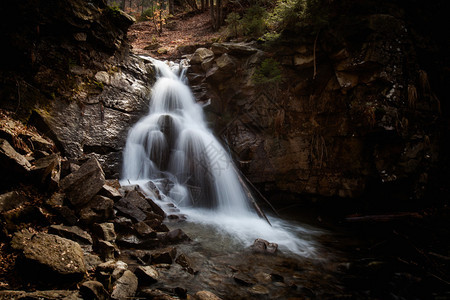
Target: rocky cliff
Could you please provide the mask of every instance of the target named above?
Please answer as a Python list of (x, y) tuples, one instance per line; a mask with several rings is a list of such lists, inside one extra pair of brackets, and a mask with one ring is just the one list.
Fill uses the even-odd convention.
[(116, 9), (108, 7), (104, 0), (90, 1), (77, 0), (60, 2), (56, 1), (28, 1), (22, 0), (2, 2), (2, 11), (12, 12), (1, 20), (3, 30), (1, 38), (6, 59), (2, 61), (0, 77), (2, 85), (0, 89), (1, 107), (14, 112), (23, 120), (36, 127), (55, 141), (60, 151), (68, 157), (75, 160), (87, 155), (93, 155), (98, 158), (108, 177), (117, 177), (120, 170), (121, 150), (124, 146), (128, 128), (147, 110), (149, 96), (154, 78), (153, 65), (129, 53), (129, 45), (126, 38), (127, 29), (134, 21), (131, 17)]
[[(439, 91), (449, 74), (439, 68), (449, 56), (438, 50), (447, 44), (440, 38), (423, 32), (425, 22), (430, 20), (430, 11), (421, 15), (419, 3), (409, 7), (400, 2), (371, 6), (369, 2), (356, 4), (350, 1), (331, 4), (328, 25), (315, 32), (307, 23), (294, 31), (286, 31), (274, 46), (262, 49), (259, 44), (215, 44), (209, 49), (198, 49), (191, 58), (189, 78), (198, 97), (208, 105), (206, 109), (217, 132), (232, 150), (242, 169), (251, 181), (276, 198), (288, 194), (298, 194), (330, 197), (374, 199), (373, 203), (388, 203), (391, 209), (423, 199), (428, 191), (434, 192), (434, 183), (439, 182), (445, 171), (445, 110), (442, 116), (446, 94)], [(281, 69), (282, 79), (278, 82), (257, 83), (254, 75), (269, 58), (278, 62), (272, 67)], [(429, 55), (435, 55), (434, 64), (429, 63)], [(428, 9), (439, 11), (439, 5)]]

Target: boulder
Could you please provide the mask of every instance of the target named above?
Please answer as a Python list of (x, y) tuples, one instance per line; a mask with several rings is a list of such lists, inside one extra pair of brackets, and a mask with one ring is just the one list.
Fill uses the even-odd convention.
[(17, 152), (5, 139), (0, 139), (0, 173), (2, 178), (8, 182), (16, 182), (23, 179), (23, 176), (26, 176), (31, 169), (31, 165), (25, 157)]
[(77, 226), (52, 225), (51, 224), (48, 231), (50, 234), (54, 234), (74, 241), (78, 243), (88, 245), (92, 245), (93, 241), (92, 238), (89, 233), (88, 233)]
[(152, 252), (151, 257), (151, 263), (154, 264), (172, 264), (174, 259), (175, 259), (177, 251), (175, 247), (170, 247), (168, 248), (162, 249)]
[(96, 251), (100, 256), (103, 260), (111, 260), (115, 259), (115, 257), (119, 255), (120, 252), (117, 246), (112, 243), (107, 241), (100, 240), (96, 242), (94, 246)]
[(214, 57), (214, 53), (210, 50), (206, 48), (198, 48), (194, 53), (191, 58), (189, 63), (194, 65), (197, 64), (202, 64), (205, 60), (209, 58)]
[(255, 243), (250, 247), (253, 252), (261, 253), (274, 254), (277, 252), (278, 248), (278, 244), (274, 243), (271, 243), (265, 240), (261, 239), (257, 239), (253, 242)]
[(101, 189), (98, 194), (103, 196), (107, 197), (116, 201), (120, 200), (122, 197), (121, 193), (115, 188), (107, 184), (105, 184)]
[(104, 300), (110, 299), (108, 293), (100, 282), (90, 280), (92, 281), (87, 281), (82, 284), (80, 288), (80, 294), (82, 295), (83, 299), (87, 299)]
[(155, 231), (148, 225), (144, 222), (139, 222), (133, 226), (137, 234), (142, 238), (155, 238), (157, 235), (156, 231)]
[(0, 195), (0, 213), (17, 208), (18, 207), (27, 201), (27, 199), (24, 195), (20, 194), (16, 191), (12, 191), (12, 192), (5, 193)]
[(134, 275), (131, 271), (127, 270), (128, 271), (125, 271), (123, 275), (119, 278), (114, 286), (111, 296), (112, 299), (125, 299), (129, 298), (134, 297), (135, 294), (138, 286), (138, 279), (135, 274)]
[(198, 300), (221, 300), (221, 298), (217, 296), (213, 293), (208, 291), (198, 291), (194, 296), (195, 299)]
[(19, 234), (16, 238), (16, 248), (22, 247), (24, 262), (21, 270), (24, 275), (38, 281), (45, 280), (46, 283), (74, 283), (80, 281), (83, 277), (87, 270), (84, 263), (83, 252), (79, 244), (75, 242), (55, 235), (43, 233), (38, 233), (33, 235)]
[(199, 271), (194, 271), (193, 267), (192, 269), (192, 264), (190, 260), (186, 255), (182, 253), (176, 258), (175, 262), (178, 264), (185, 270), (189, 273), (191, 274), (195, 274)]
[(150, 266), (139, 266), (135, 271), (135, 275), (136, 275), (139, 281), (139, 285), (146, 285), (154, 283), (158, 281), (159, 277), (159, 273), (154, 267)]
[(119, 213), (137, 222), (143, 221), (147, 219), (147, 212), (151, 212), (151, 206), (147, 200), (138, 192), (134, 190), (127, 192), (125, 197), (118, 201), (115, 205), (115, 207)]
[(78, 170), (62, 179), (60, 183), (60, 190), (65, 193), (68, 199), (72, 205), (79, 207), (89, 202), (101, 189), (105, 183), (104, 173), (99, 163), (96, 158), (91, 158), (78, 169)]
[(225, 53), (218, 58), (215, 61), (219, 69), (220, 69), (225, 72), (231, 72), (236, 69), (236, 65), (234, 62), (230, 57), (228, 54)]
[(113, 207), (114, 205), (114, 201), (108, 198), (103, 196), (97, 195), (88, 203), (81, 209), (79, 213), (80, 217), (80, 221), (84, 224), (101, 223), (110, 220), (114, 218), (114, 211)]
[(46, 184), (49, 188), (53, 190), (57, 188), (59, 184), (60, 180), (61, 170), (61, 160), (59, 154), (52, 154), (37, 160), (33, 165), (32, 170), (32, 175), (37, 177), (38, 181), (42, 184)]
[(116, 234), (114, 228), (114, 224), (112, 223), (102, 223), (98, 224), (94, 224), (93, 229), (94, 232), (97, 236), (99, 238), (102, 240), (110, 242), (115, 242), (116, 238)]
[(174, 229), (174, 230), (167, 232), (163, 237), (163, 241), (170, 244), (174, 244), (184, 242), (192, 240), (180, 229)]
[(142, 249), (153, 249), (158, 246), (160, 245), (160, 240), (156, 238), (140, 238), (133, 234), (126, 234), (124, 235), (119, 235), (116, 241), (116, 242), (121, 248)]

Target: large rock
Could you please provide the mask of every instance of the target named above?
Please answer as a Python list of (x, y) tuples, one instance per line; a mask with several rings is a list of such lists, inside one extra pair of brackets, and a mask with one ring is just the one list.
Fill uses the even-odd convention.
[(191, 58), (190, 61), (191, 64), (200, 64), (206, 60), (212, 57), (214, 57), (214, 53), (210, 50), (206, 48), (198, 48), (194, 53)]
[(61, 157), (57, 154), (52, 154), (37, 160), (33, 165), (32, 170), (33, 175), (37, 177), (41, 184), (45, 184), (51, 189), (56, 189), (59, 184), (61, 172)]
[(83, 299), (87, 299), (104, 300), (110, 299), (108, 292), (106, 291), (104, 287), (100, 282), (96, 281), (86, 281), (81, 285), (80, 289), (80, 293), (83, 297)]
[(74, 283), (80, 281), (84, 276), (86, 272), (83, 256), (83, 252), (79, 244), (75, 242), (55, 235), (43, 233), (23, 235), (15, 235), (15, 247), (23, 250), (24, 263), (21, 269), (23, 275), (38, 281), (44, 281), (49, 284), (54, 283)]
[(105, 183), (104, 173), (97, 159), (95, 158), (91, 158), (85, 163), (75, 172), (67, 176), (60, 181), (60, 190), (65, 193), (72, 205), (79, 207), (88, 202), (99, 192)]
[(81, 209), (79, 213), (80, 217), (80, 221), (84, 224), (89, 225), (87, 224), (100, 223), (105, 222), (114, 218), (114, 211), (113, 207), (114, 205), (114, 201), (104, 196), (97, 195), (83, 207)]
[(10, 182), (16, 182), (23, 179), (24, 175), (25, 177), (31, 169), (31, 165), (25, 157), (17, 152), (5, 139), (0, 139), (0, 172), (1, 176), (5, 181)]
[(128, 270), (124, 272), (124, 273), (117, 281), (115, 285), (112, 293), (111, 296), (112, 299), (125, 299), (133, 297), (135, 295), (138, 285), (138, 278), (130, 271)]
[(88, 245), (92, 245), (93, 241), (92, 238), (89, 233), (88, 233), (77, 226), (52, 225), (49, 228), (48, 232), (74, 241), (78, 243)]
[(27, 201), (27, 198), (23, 195), (17, 192), (18, 191), (13, 191), (11, 192), (5, 193), (0, 195), (0, 213), (16, 208), (22, 204)]

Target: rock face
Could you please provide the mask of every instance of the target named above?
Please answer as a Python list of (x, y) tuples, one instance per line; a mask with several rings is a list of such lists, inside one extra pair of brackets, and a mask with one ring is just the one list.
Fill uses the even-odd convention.
[[(213, 44), (211, 49), (215, 55), (200, 63), (196, 60), (191, 61), (188, 77), (198, 100), (209, 105), (205, 107), (210, 121), (214, 124), (216, 133), (228, 144), (245, 175), (262, 190), (269, 194), (284, 195), (303, 194), (328, 197), (355, 198), (361, 196), (373, 197), (374, 203), (384, 199), (390, 204), (423, 198), (428, 176), (438, 168), (440, 136), (444, 133), (434, 126), (439, 123), (439, 101), (431, 89), (427, 74), (418, 61), (408, 26), (403, 15), (390, 12), (376, 13), (356, 17), (358, 25), (337, 21), (334, 14), (330, 15), (330, 24), (341, 24), (321, 30), (314, 48), (315, 35), (306, 34), (307, 28), (299, 34), (284, 34), (276, 48), (269, 49), (270, 55), (277, 63), (272, 67), (281, 69), (281, 81), (256, 83), (254, 75), (269, 57), (268, 53), (258, 50), (256, 44)], [(345, 15), (344, 6), (335, 2), (337, 11)], [(392, 199), (387, 199), (386, 194), (393, 195)], [(284, 196), (274, 196), (275, 200)]]
[[(62, 153), (72, 159), (77, 159), (87, 154), (95, 155), (100, 162), (108, 177), (117, 176), (120, 170), (121, 151), (124, 146), (128, 128), (147, 110), (149, 97), (154, 76), (153, 64), (130, 54), (126, 36), (127, 29), (134, 22), (133, 18), (120, 11), (107, 6), (105, 1), (70, 0), (64, 3), (36, 2), (26, 4), (15, 2), (1, 4), (4, 11), (15, 11), (19, 14), (12, 18), (6, 16), (0, 22), (3, 29), (0, 37), (6, 46), (4, 50), (9, 58), (0, 64), (0, 75), (3, 87), (0, 93), (2, 100), (0, 107), (13, 111), (53, 139)], [(15, 81), (16, 75), (21, 78), (20, 82)]]

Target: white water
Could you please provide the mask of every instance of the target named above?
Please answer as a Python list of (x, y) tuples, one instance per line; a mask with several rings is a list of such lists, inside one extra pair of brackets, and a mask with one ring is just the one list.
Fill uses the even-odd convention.
[(144, 185), (151, 180), (159, 189), (164, 201), (171, 201), (188, 217), (188, 221), (214, 227), (218, 234), (231, 236), (244, 245), (249, 247), (257, 237), (279, 244), (280, 248), (299, 254), (307, 256), (315, 252), (313, 242), (298, 238), (302, 233), (310, 235), (314, 233), (303, 228), (290, 226), (285, 222), (271, 217), (272, 227), (255, 213), (239, 179), (234, 165), (228, 154), (206, 125), (202, 108), (195, 100), (185, 81), (183, 69), (176, 65), (171, 68), (165, 63), (151, 59), (158, 71), (158, 79), (154, 86), (148, 115), (135, 124), (129, 132), (124, 153), (123, 172), (121, 185), (138, 184), (151, 195), (152, 192)]

